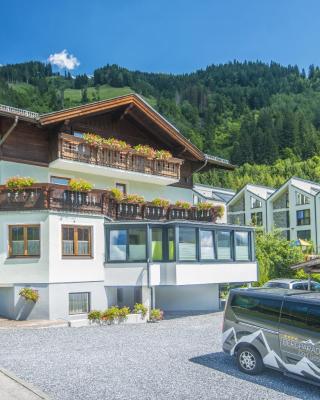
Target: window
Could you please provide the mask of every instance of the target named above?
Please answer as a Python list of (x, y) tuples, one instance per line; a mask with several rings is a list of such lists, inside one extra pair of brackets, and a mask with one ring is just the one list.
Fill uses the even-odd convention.
[(167, 232), (168, 236), (168, 260), (170, 261), (174, 261), (175, 259), (175, 232), (174, 228), (168, 228)]
[(142, 261), (146, 260), (146, 230), (141, 228), (129, 228), (131, 229), (110, 230), (109, 249), (109, 261)]
[(129, 247), (129, 260), (132, 261), (138, 261), (145, 260), (146, 258), (146, 230), (144, 229), (129, 229), (128, 231)]
[(9, 257), (40, 257), (40, 225), (13, 225), (9, 227)]
[(62, 256), (92, 256), (91, 241), (91, 227), (77, 226), (62, 226)]
[(298, 231), (297, 232), (297, 237), (298, 239), (302, 239), (308, 241), (312, 240), (311, 239), (311, 230), (300, 230)]
[(247, 232), (235, 232), (235, 257), (237, 261), (245, 260), (249, 260), (249, 233)]
[(220, 260), (230, 260), (231, 258), (231, 232), (229, 231), (222, 231), (218, 230), (216, 233), (217, 249), (217, 258)]
[(257, 226), (261, 226), (263, 225), (263, 221), (262, 212), (257, 212), (255, 213), (251, 213), (251, 221), (253, 225)]
[(297, 224), (298, 226), (305, 225), (310, 225), (310, 209), (306, 209), (304, 210), (300, 210), (296, 212), (297, 218)]
[(258, 297), (243, 295), (235, 295), (232, 300), (231, 305), (232, 309), (236, 316), (248, 319), (262, 322), (262, 323), (267, 321), (278, 322), (282, 301), (277, 299)]
[(185, 261), (191, 261), (196, 260), (196, 232), (195, 228), (191, 228), (181, 227), (179, 229), (179, 259)]
[(308, 315), (307, 319), (308, 329), (312, 330), (314, 332), (320, 333), (320, 309), (318, 305), (309, 305), (308, 310)]
[(127, 252), (127, 231), (125, 230), (111, 230), (110, 233), (110, 244), (109, 259), (112, 261), (117, 261), (126, 260), (127, 256), (126, 254)]
[(90, 293), (86, 292), (83, 292), (79, 293), (69, 293), (69, 314), (77, 314), (88, 313), (90, 310)]
[(75, 131), (74, 130), (73, 134), (75, 137), (82, 138), (84, 137), (84, 133), (83, 132)]
[(201, 260), (212, 260), (215, 258), (214, 243), (213, 231), (204, 230), (200, 230), (200, 256)]
[(51, 176), (50, 178), (50, 182), (53, 184), (64, 185), (68, 185), (70, 181), (70, 178), (60, 177), (55, 176)]
[(282, 309), (281, 316), (281, 324), (292, 326), (296, 328), (305, 329), (307, 326), (307, 321), (308, 305), (298, 302), (290, 301), (285, 301)]
[(117, 288), (117, 303), (118, 305), (122, 304), (124, 300), (122, 299), (124, 298), (123, 293), (123, 288)]
[(256, 199), (256, 198), (251, 196), (251, 208), (253, 209), (257, 208), (261, 208), (262, 206), (262, 204), (261, 200)]
[(163, 232), (162, 228), (152, 228), (151, 232), (152, 240), (152, 245), (151, 256), (153, 261), (159, 261), (163, 260)]
[(301, 205), (310, 204), (310, 198), (298, 192), (296, 192), (296, 205)]
[(118, 190), (119, 190), (125, 195), (127, 194), (126, 185), (127, 184), (120, 183), (116, 183), (116, 185), (115, 185)]

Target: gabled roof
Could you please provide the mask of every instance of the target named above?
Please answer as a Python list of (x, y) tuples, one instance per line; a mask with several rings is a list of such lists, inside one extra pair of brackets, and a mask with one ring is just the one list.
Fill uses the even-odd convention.
[(231, 170), (235, 168), (229, 161), (212, 155), (205, 154), (180, 133), (181, 132), (151, 106), (139, 95), (134, 93), (113, 98), (90, 103), (45, 114), (39, 114), (24, 110), (6, 106), (0, 106), (0, 115), (13, 116), (18, 116), (22, 119), (34, 122), (41, 126), (46, 126), (61, 123), (64, 121), (76, 118), (95, 115), (110, 111), (119, 108), (124, 108), (124, 112), (136, 118), (143, 118), (151, 124), (159, 128), (182, 146), (198, 161), (204, 161), (204, 167), (208, 164), (212, 164), (218, 167)]
[(296, 188), (312, 196), (314, 196), (320, 193), (320, 184), (312, 181), (307, 180), (297, 177), (293, 176), (283, 183), (270, 197), (270, 199), (273, 197), (278, 195), (282, 191), (290, 184)]
[(256, 196), (262, 199), (263, 200), (267, 200), (276, 190), (276, 189), (269, 187), (261, 185), (251, 184), (247, 184), (241, 188), (227, 203), (228, 205), (234, 201), (246, 190)]

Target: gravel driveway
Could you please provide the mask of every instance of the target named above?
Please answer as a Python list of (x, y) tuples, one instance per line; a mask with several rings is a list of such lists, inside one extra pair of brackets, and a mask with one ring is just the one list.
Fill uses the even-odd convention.
[(0, 366), (7, 369), (51, 395), (52, 399), (66, 400), (103, 399), (137, 399), (141, 400), (148, 399), (166, 400), (173, 399), (294, 399), (320, 399), (319, 388), (287, 378), (276, 372), (268, 371), (261, 376), (251, 377), (238, 372), (233, 359), (221, 352), (221, 336), (222, 314), (218, 313), (169, 319), (156, 324), (96, 327), (11, 330), (0, 331)]

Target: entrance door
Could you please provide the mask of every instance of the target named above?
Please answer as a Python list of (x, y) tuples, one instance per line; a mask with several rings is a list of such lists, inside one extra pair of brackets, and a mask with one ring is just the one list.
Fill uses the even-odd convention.
[(305, 378), (320, 380), (320, 305), (304, 303), (301, 299), (294, 299), (290, 298), (285, 300), (282, 309), (280, 323), (280, 344), (282, 359), (284, 363), (284, 368), (289, 372), (304, 376)]

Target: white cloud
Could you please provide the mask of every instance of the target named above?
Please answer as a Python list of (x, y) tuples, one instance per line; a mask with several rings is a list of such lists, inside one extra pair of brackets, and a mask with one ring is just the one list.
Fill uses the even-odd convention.
[(58, 68), (63, 69), (72, 70), (80, 65), (80, 63), (78, 59), (73, 55), (68, 53), (69, 52), (65, 49), (58, 53), (52, 54), (48, 57), (48, 61), (52, 64), (57, 66)]

